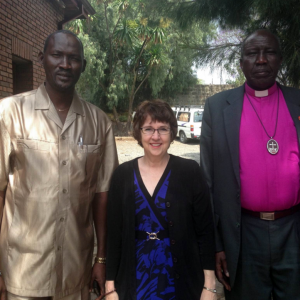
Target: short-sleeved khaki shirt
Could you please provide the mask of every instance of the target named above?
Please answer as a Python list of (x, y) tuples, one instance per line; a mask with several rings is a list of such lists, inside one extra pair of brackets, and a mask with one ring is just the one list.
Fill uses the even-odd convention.
[(8, 291), (16, 295), (37, 297), (52, 296), (62, 297), (77, 291), (87, 284), (90, 279), (93, 249), (93, 224), (91, 204), (95, 193), (108, 191), (111, 175), (118, 163), (114, 138), (111, 123), (107, 117), (99, 108), (82, 100), (75, 94), (66, 119), (63, 125), (43, 85), (36, 90), (3, 99), (0, 103), (0, 191), (6, 190), (5, 203), (0, 238), (0, 266)]

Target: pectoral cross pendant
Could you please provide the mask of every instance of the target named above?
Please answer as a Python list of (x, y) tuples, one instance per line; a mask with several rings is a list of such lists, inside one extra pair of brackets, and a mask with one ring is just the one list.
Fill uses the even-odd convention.
[(269, 153), (273, 155), (277, 154), (279, 150), (279, 146), (277, 141), (271, 138), (267, 143), (267, 149)]

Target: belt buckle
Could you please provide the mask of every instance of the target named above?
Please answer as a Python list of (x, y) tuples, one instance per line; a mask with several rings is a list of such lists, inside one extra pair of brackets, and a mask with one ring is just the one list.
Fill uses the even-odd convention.
[(152, 233), (146, 232), (148, 234), (147, 241), (152, 240), (160, 240), (157, 236), (157, 234), (160, 232), (158, 231), (159, 232), (154, 233), (156, 232), (150, 232)]
[(271, 221), (275, 220), (275, 213), (273, 212), (260, 212), (260, 219), (265, 220)]

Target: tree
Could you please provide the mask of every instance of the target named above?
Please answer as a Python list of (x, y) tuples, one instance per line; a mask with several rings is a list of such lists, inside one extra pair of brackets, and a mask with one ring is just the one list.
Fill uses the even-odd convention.
[(117, 0), (103, 1), (91, 0), (97, 13), (89, 22), (78, 20), (72, 22), (69, 28), (78, 34), (83, 41), (85, 51), (85, 55), (90, 65), (78, 83), (78, 91), (87, 99), (95, 104), (112, 110), (116, 121), (118, 121), (118, 110), (127, 107), (128, 113), (127, 127), (130, 127), (132, 107), (137, 95), (141, 95), (149, 90), (152, 98), (162, 95), (166, 97), (177, 90), (181, 91), (190, 85), (196, 83), (196, 78), (191, 69), (194, 61), (194, 51), (190, 49), (184, 49), (179, 45), (185, 38), (197, 39), (200, 45), (207, 35), (212, 35), (214, 27), (207, 25), (203, 31), (199, 26), (195, 26), (188, 32), (184, 32), (160, 11), (153, 7), (148, 6), (149, 1), (121, 1)]
[[(220, 0), (208, 1), (204, 0), (184, 1), (168, 1), (164, 0), (162, 4), (168, 6), (173, 15), (177, 20), (181, 27), (185, 28), (196, 22), (203, 22), (203, 20), (216, 22), (220, 28), (228, 30), (237, 29), (239, 30), (243, 38), (250, 33), (257, 29), (264, 28), (269, 29), (279, 37), (282, 45), (282, 51), (284, 59), (282, 67), (278, 77), (282, 83), (296, 86), (300, 86), (300, 74), (299, 70), (300, 64), (300, 20), (298, 17), (300, 10), (300, 2), (296, 0)], [(237, 50), (240, 45), (240, 43), (222, 43), (208, 47), (199, 47), (200, 60), (208, 59), (211, 56), (218, 58), (226, 63), (233, 63), (238, 57)], [(217, 61), (212, 62), (217, 64)]]
[(240, 61), (236, 61), (236, 62), (231, 64), (229, 63), (225, 65), (225, 67), (226, 71), (230, 74), (233, 79), (226, 80), (226, 84), (229, 84), (234, 86), (235, 87), (241, 86), (245, 81), (246, 79), (240, 67), (239, 62)]

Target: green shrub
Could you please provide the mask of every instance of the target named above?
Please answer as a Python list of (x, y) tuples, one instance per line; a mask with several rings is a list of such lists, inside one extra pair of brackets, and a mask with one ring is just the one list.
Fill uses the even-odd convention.
[(119, 118), (120, 122), (127, 122), (127, 115), (120, 115)]

